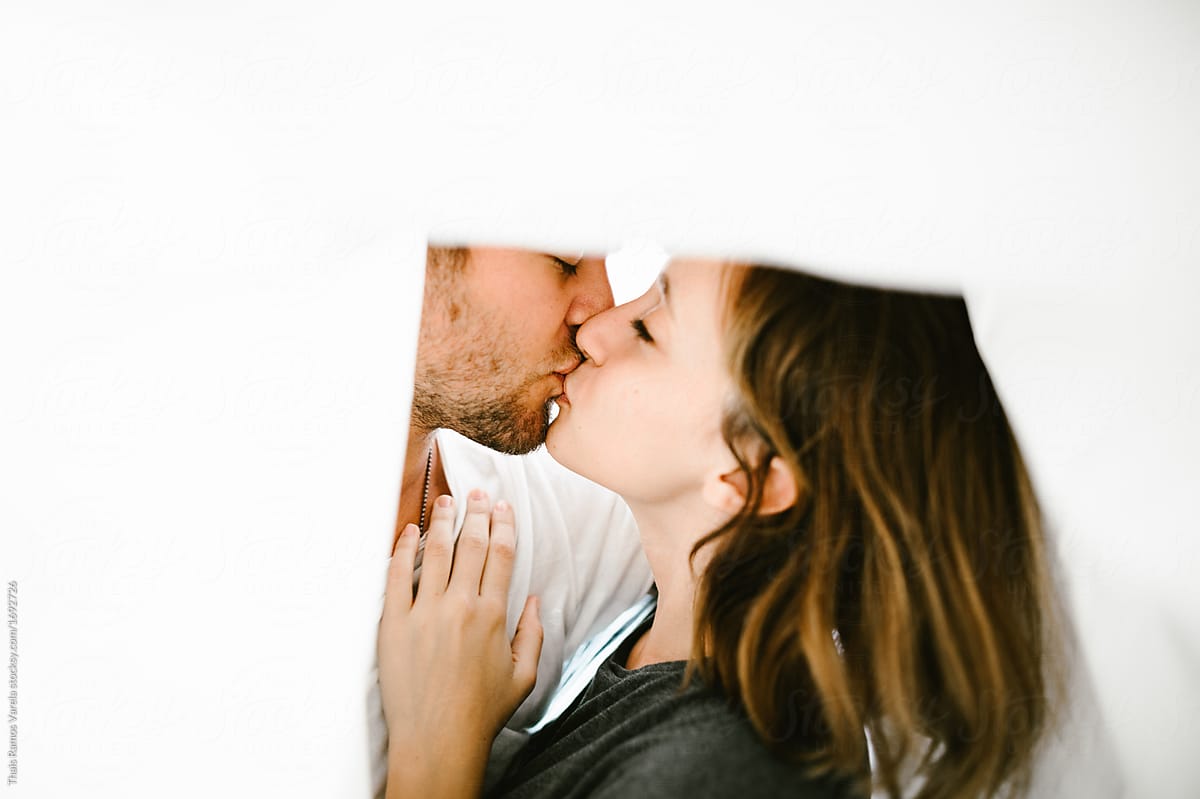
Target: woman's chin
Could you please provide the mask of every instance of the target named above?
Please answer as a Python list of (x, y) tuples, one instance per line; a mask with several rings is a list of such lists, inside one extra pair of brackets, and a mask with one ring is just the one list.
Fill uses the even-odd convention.
[(568, 464), (563, 463), (560, 453), (562, 450), (562, 423), (559, 414), (552, 414), (552, 418), (548, 425), (545, 442), (546, 449), (553, 458), (561, 464), (565, 466)]
[(621, 494), (620, 487), (612, 482), (612, 474), (600, 467), (602, 462), (595, 457), (596, 453), (584, 451), (582, 443), (571, 435), (571, 431), (566, 422), (560, 420), (551, 424), (546, 438), (545, 447), (549, 455), (564, 468), (592, 482), (617, 494)]
[(587, 460), (574, 457), (577, 453), (566, 427), (566, 424), (560, 413), (550, 424), (547, 430), (545, 445), (547, 451), (553, 459), (566, 468), (587, 477), (576, 468), (576, 464)]

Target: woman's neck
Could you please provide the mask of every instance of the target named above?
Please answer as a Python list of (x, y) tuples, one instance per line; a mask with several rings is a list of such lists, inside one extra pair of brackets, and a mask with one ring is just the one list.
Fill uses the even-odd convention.
[(655, 663), (689, 659), (692, 649), (696, 576), (702, 572), (706, 559), (700, 555), (695, 560), (695, 573), (689, 560), (694, 543), (721, 524), (721, 519), (715, 519), (699, 499), (690, 501), (654, 505), (630, 504), (639, 529), (643, 545), (658, 591), (658, 600), (652, 627), (633, 645), (626, 666), (631, 669)]

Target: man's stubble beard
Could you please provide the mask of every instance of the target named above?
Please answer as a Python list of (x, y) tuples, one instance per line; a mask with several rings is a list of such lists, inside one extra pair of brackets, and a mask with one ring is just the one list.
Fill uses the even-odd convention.
[(519, 455), (531, 452), (544, 442), (549, 425), (549, 401), (536, 410), (528, 408), (529, 384), (524, 384), (504, 395), (496, 396), (496, 385), (429, 375), (414, 386), (413, 422), (424, 430), (446, 427), (486, 447), (506, 454)]
[[(452, 430), (493, 450), (521, 456), (544, 444), (551, 419), (549, 398), (535, 409), (528, 406), (535, 386), (550, 377), (552, 366), (545, 367), (547, 371), (530, 375), (517, 385), (502, 385), (502, 377), (519, 373), (522, 365), (503, 357), (520, 349), (505, 335), (503, 326), (482, 314), (464, 290), (462, 272), (436, 267), (427, 276), (426, 301), (421, 318), (439, 320), (428, 328), (423, 325), (419, 342), (412, 414), (413, 426), (429, 431), (440, 428)], [(554, 353), (547, 363), (556, 365), (581, 356), (573, 339)], [(482, 348), (473, 351), (462, 347)]]
[[(503, 358), (503, 353), (516, 350), (498, 330), (489, 330), (487, 323), (478, 323), (471, 325), (451, 324), (439, 331), (432, 331), (419, 342), (417, 375), (414, 384), (412, 420), (417, 429), (430, 431), (439, 428), (450, 429), (491, 449), (504, 453), (518, 455), (530, 452), (544, 443), (549, 425), (550, 414), (549, 399), (533, 409), (529, 406), (537, 386), (549, 377), (550, 371), (530, 375), (516, 385), (503, 384), (502, 378), (518, 373), (521, 365)], [(560, 363), (579, 351), (571, 343), (554, 355), (552, 362)], [(486, 347), (487, 351), (463, 351), (446, 342), (454, 342), (460, 347)]]

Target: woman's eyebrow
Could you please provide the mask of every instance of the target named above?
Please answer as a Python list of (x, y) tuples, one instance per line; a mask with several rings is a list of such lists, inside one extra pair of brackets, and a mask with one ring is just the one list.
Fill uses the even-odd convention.
[(662, 303), (666, 308), (673, 321), (674, 315), (669, 300), (669, 280), (665, 270), (660, 273), (656, 282), (659, 286)]
[(572, 266), (578, 266), (587, 254), (585, 250), (571, 252), (563, 251), (550, 252), (552, 251), (545, 251), (541, 254), (560, 260)]

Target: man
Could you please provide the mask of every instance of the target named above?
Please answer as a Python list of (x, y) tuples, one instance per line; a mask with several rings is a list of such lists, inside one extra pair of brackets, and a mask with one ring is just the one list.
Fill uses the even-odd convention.
[[(465, 249), (430, 247), (427, 255), (426, 278), (408, 443), (397, 524), (397, 535), (407, 522), (420, 523), (422, 501), (450, 492), (434, 444), (435, 429), (450, 429), (494, 451), (516, 455), (528, 453), (544, 443), (551, 401), (562, 393), (562, 379), (582, 361), (573, 334), (586, 319), (614, 305), (603, 259), (564, 254), (556, 255), (516, 249), (481, 248)], [(428, 492), (424, 489), (427, 464), (431, 479)]]
[(513, 506), (517, 524), (517, 547), (508, 611), (510, 637), (527, 595), (539, 596), (544, 637), (536, 688), (508, 725), (516, 729), (536, 722), (558, 683), (564, 659), (646, 593), (652, 582), (632, 517), (620, 498), (556, 464), (540, 447), (545, 439), (553, 399), (562, 394), (563, 378), (583, 361), (573, 337), (584, 320), (614, 305), (603, 259), (514, 249), (482, 248), (429, 248), (411, 420), (395, 534), (408, 523), (427, 524), (433, 501), (442, 493), (456, 497), (458, 530), (465, 514), (467, 492), (477, 487), (487, 491), (492, 502), (503, 499)]

